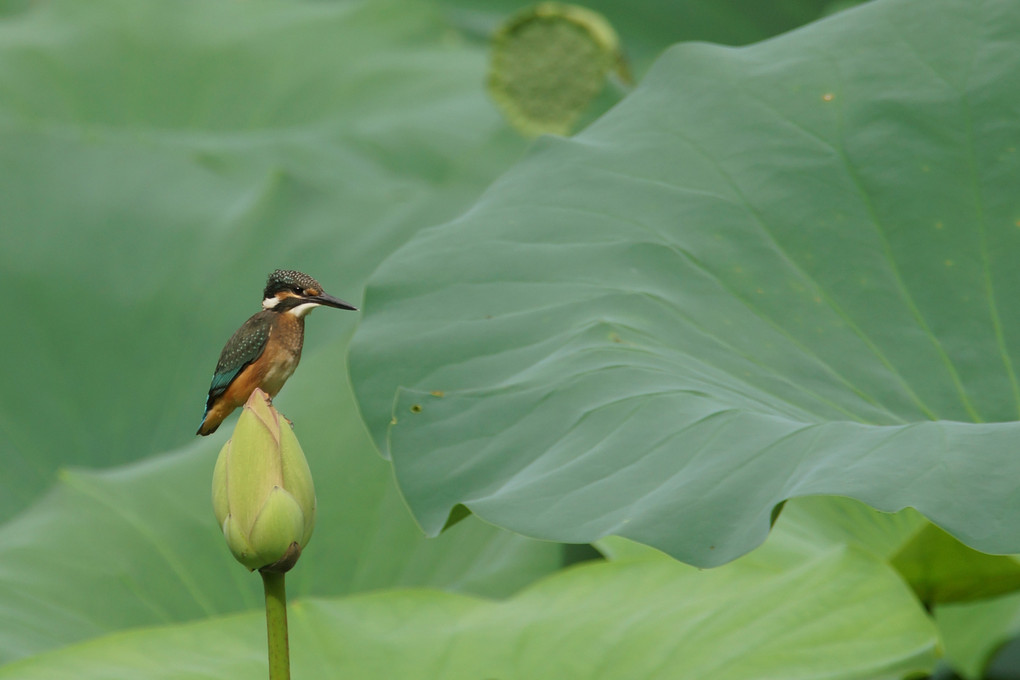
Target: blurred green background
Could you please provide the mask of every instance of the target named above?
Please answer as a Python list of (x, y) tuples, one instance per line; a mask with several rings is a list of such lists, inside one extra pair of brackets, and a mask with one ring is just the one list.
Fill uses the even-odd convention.
[[(529, 155), (529, 143), (507, 125), (484, 92), (489, 32), (521, 4), (403, 0), (336, 2), (95, 0), (91, 2), (10, 0), (0, 3), (0, 276), (7, 301), (0, 338), (0, 678), (253, 678), (264, 672), (259, 583), (231, 560), (214, 523), (208, 494), (212, 464), (234, 421), (206, 440), (194, 438), (211, 373), (223, 342), (258, 306), (265, 275), (276, 267), (306, 270), (335, 295), (361, 305), (369, 277), (384, 260), (416, 234), (468, 212), (487, 187)], [(315, 537), (288, 582), (293, 599), (295, 677), (329, 677), (755, 677), (766, 667), (783, 677), (896, 677), (934, 669), (939, 635), (890, 559), (854, 530), (852, 540), (818, 539), (831, 529), (807, 530), (812, 511), (792, 518), (777, 543), (719, 570), (704, 573), (624, 541), (599, 545), (608, 558), (573, 567), (577, 548), (532, 540), (469, 517), (436, 539), (424, 539), (367, 431), (349, 384), (346, 351), (359, 316), (323, 311), (309, 317), (303, 363), (275, 403), (293, 421), (316, 479), (320, 512)], [(752, 44), (832, 14), (847, 3), (779, 1), (606, 2), (591, 3), (615, 25), (639, 83), (657, 56), (677, 41)], [(996, 643), (1016, 628), (1013, 605), (999, 603), (999, 614), (949, 611), (939, 625), (963, 630), (948, 647), (977, 678)], [(815, 511), (843, 517), (871, 511), (852, 505)], [(594, 120), (623, 94), (601, 98), (587, 117)], [(894, 545), (905, 544), (918, 528), (908, 521)], [(990, 622), (980, 641), (971, 641), (974, 621)]]

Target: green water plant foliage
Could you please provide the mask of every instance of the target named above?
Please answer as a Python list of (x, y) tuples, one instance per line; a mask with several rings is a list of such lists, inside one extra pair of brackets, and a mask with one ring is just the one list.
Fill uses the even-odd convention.
[(696, 565), (719, 565), (763, 541), (776, 505), (791, 497), (825, 493), (853, 497), (886, 511), (912, 506), (963, 542), (984, 552), (1020, 551), (1019, 457), (1020, 366), (1020, 274), (1018, 90), (1010, 85), (1020, 66), (1020, 16), (1011, 2), (889, 0), (862, 5), (745, 49), (686, 43), (667, 51), (633, 94), (575, 138), (543, 140), (463, 217), (419, 235), (382, 264), (370, 281), (350, 359), (364, 417), (423, 528), (437, 534), (458, 502), (492, 523), (552, 540), (590, 541), (612, 533), (634, 538)]
[[(317, 483), (316, 531), (288, 579), (295, 677), (513, 677), (592, 677), (713, 677), (890, 678), (931, 671), (939, 654), (974, 678), (1020, 619), (1013, 593), (977, 600), (982, 574), (1012, 573), (1011, 559), (966, 552), (964, 569), (910, 573), (917, 560), (961, 553), (918, 514), (821, 507), (832, 498), (779, 500), (808, 493), (843, 492), (892, 508), (910, 500), (972, 546), (1006, 546), (1014, 403), (986, 292), (994, 292), (1003, 347), (1012, 347), (1011, 245), (1013, 165), (1015, 22), (1005, 4), (878, 0), (775, 39), (769, 37), (826, 14), (825, 0), (593, 1), (619, 32), (639, 78), (662, 55), (635, 92), (578, 138), (527, 143), (506, 124), (484, 91), (489, 49), (471, 21), (493, 26), (519, 7), (454, 0), (282, 1), (0, 0), (0, 275), (9, 309), (0, 322), (0, 611), (0, 678), (245, 678), (265, 675), (265, 618), (259, 580), (234, 563), (212, 513), (208, 481), (233, 421), (209, 441), (192, 438), (221, 340), (257, 308), (266, 270), (298, 265), (368, 310), (355, 353), (346, 355), (357, 315), (310, 324), (301, 367), (274, 402), (292, 418)], [(599, 541), (610, 560), (563, 569), (563, 545), (526, 538), (470, 516), (433, 539), (424, 539), (408, 506), (430, 531), (461, 501), (486, 520), (540, 535), (586, 541), (612, 531), (634, 535), (698, 562), (723, 562), (750, 549), (779, 514), (763, 550), (703, 572), (631, 542)], [(741, 49), (672, 44), (682, 40), (761, 44)], [(857, 444), (836, 457), (831, 446), (842, 427)], [(919, 584), (928, 586), (932, 618), (918, 601)]]
[[(891, 680), (932, 668), (937, 644), (934, 627), (895, 572), (868, 551), (844, 546), (804, 550), (781, 542), (718, 570), (703, 571), (679, 563), (665, 555), (616, 541), (602, 546), (612, 559), (565, 570), (501, 602), (431, 591), (390, 591), (337, 600), (310, 599), (292, 605), (291, 620), (294, 677), (334, 677), (474, 680), (478, 678), (524, 677), (553, 680), (599, 676), (606, 679), (710, 677), (731, 680), (770, 676), (820, 680)], [(72, 671), (75, 678), (141, 678), (145, 680), (171, 679), (181, 666), (214, 670), (204, 678), (258, 677), (262, 620), (253, 613), (213, 621), (137, 632), (89, 643), (0, 669), (0, 678), (26, 680), (59, 678)]]

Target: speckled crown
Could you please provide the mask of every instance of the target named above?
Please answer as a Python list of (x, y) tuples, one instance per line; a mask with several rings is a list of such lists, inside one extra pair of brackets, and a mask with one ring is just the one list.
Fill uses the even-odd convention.
[(278, 291), (299, 288), (303, 291), (310, 288), (320, 292), (323, 290), (321, 284), (309, 275), (293, 270), (287, 270), (277, 269), (269, 275), (264, 292), (264, 298), (274, 297)]

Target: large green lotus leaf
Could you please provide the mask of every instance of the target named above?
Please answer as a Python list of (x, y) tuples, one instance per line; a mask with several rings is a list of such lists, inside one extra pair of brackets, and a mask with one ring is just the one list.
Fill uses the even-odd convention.
[[(909, 508), (896, 513), (881, 513), (851, 499), (836, 497), (795, 498), (786, 503), (766, 543), (741, 560), (766, 559), (776, 563), (829, 550), (842, 544), (865, 549), (891, 563), (933, 613), (946, 659), (956, 672), (969, 680), (981, 679), (989, 661), (1004, 642), (1020, 633), (1020, 595), (1013, 593), (992, 599), (989, 594), (1012, 591), (1016, 586), (1017, 556), (986, 555), (966, 548)], [(611, 536), (599, 542), (599, 549), (615, 559), (630, 555), (642, 555), (653, 549)]]
[[(417, 229), (458, 215), (518, 155), (524, 143), (505, 127), (484, 94), (485, 50), (459, 43), (437, 10), (421, 2), (300, 3), (265, 1), (57, 0), (32, 4), (0, 22), (0, 203), (3, 215), (0, 278), (12, 313), (0, 321), (0, 464), (0, 518), (11, 517), (51, 484), (60, 465), (109, 466), (186, 445), (197, 427), (213, 367), (225, 340), (258, 306), (266, 274), (279, 266), (309, 271), (332, 293), (358, 304), (365, 279), (382, 258)], [(320, 314), (308, 323), (307, 346), (313, 348), (353, 327), (357, 314)], [(279, 397), (285, 410), (291, 387)]]
[[(1017, 590), (1020, 585), (1020, 563), (1015, 555), (989, 555), (969, 548), (934, 525), (909, 507), (895, 514), (880, 512), (852, 499), (830, 496), (794, 498), (785, 503), (767, 542), (752, 554), (784, 562), (843, 546), (858, 547), (878, 556), (895, 568), (928, 610), (951, 603), (982, 601)], [(598, 541), (599, 550), (614, 559), (657, 550), (616, 536)]]
[(887, 511), (912, 505), (952, 534), (983, 552), (1020, 552), (1018, 391), (1014, 365), (1020, 363), (1020, 309), (1012, 292), (1020, 288), (1020, 204), (1014, 187), (1020, 179), (1020, 91), (1010, 85), (1020, 62), (1020, 18), (1011, 2), (885, 0), (846, 11), (771, 41), (745, 48), (682, 44), (663, 56), (632, 96), (573, 140), (550, 139), (498, 181), (463, 218), (418, 235), (374, 273), (350, 360), (362, 410), (381, 449), (392, 457), (401, 489), (425, 529), (436, 534), (457, 502), (488, 520), (532, 536), (580, 542), (611, 534), (627, 536), (699, 565), (724, 563), (764, 540), (773, 507), (785, 498), (816, 494), (845, 494)]
[[(63, 471), (60, 484), (31, 508), (0, 528), (0, 611), (5, 624), (0, 627), (0, 663), (119, 630), (209, 618), (262, 605), (261, 580), (232, 559), (212, 513), (210, 482), (219, 441), (202, 440), (178, 452), (105, 472)], [(316, 389), (316, 379), (306, 371), (294, 376), (300, 383), (289, 410), (316, 480), (318, 503), (316, 530), (297, 567), (287, 575), (289, 588), (293, 596), (338, 595), (390, 587), (429, 586), (490, 596), (506, 596), (563, 564), (560, 545), (529, 540), (488, 526), (471, 517), (437, 540), (423, 538), (396, 491), (389, 464), (377, 457), (342, 378), (344, 337), (308, 357), (325, 376), (340, 376), (333, 390)]]
[(1020, 589), (1020, 562), (1016, 556), (990, 555), (973, 550), (934, 525), (928, 524), (906, 543), (892, 559), (892, 564), (912, 586), (920, 599), (928, 606), (940, 603), (966, 602), (994, 597)]
[(876, 511), (859, 502), (839, 497), (812, 497), (794, 499), (786, 503), (775, 527), (802, 544), (823, 547), (839, 544), (859, 545), (887, 559), (901, 574), (926, 606), (983, 599), (1008, 593), (1020, 588), (1020, 561), (1016, 555), (990, 555), (971, 549), (926, 520), (917, 512), (909, 508), (893, 514)]
[[(496, 678), (715, 678), (729, 680), (771, 677), (807, 679), (898, 679), (911, 672), (929, 672), (934, 664), (936, 640), (933, 626), (896, 574), (878, 558), (856, 549), (837, 547), (784, 567), (742, 560), (715, 570), (700, 571), (660, 555), (580, 566), (555, 574), (506, 601), (496, 602), (431, 591), (394, 591), (336, 600), (299, 600), (290, 607), (292, 664), (295, 677), (463, 679)], [(170, 627), (111, 636), (0, 669), (0, 678), (92, 679), (219, 678), (257, 677), (265, 674), (263, 618), (254, 613), (190, 625)]]
[[(865, 549), (884, 559), (897, 569), (933, 614), (946, 660), (956, 672), (969, 680), (982, 678), (989, 661), (1004, 642), (1020, 633), (1020, 595), (1013, 593), (993, 598), (988, 595), (1013, 590), (1016, 584), (1017, 556), (986, 555), (966, 548), (909, 508), (894, 514), (877, 512), (858, 502), (838, 497), (808, 497), (787, 501), (765, 544), (742, 560), (757, 559), (764, 556), (774, 561), (821, 552), (839, 545), (850, 545)], [(640, 554), (651, 549), (612, 536), (599, 542), (599, 548), (617, 558), (621, 551)]]
[(996, 653), (1006, 641), (1020, 634), (1020, 593), (984, 601), (943, 606), (936, 609), (934, 615), (944, 647), (946, 658), (956, 672), (968, 680), (979, 680), (985, 677), (986, 668)]
[(820, 549), (842, 544), (859, 546), (890, 560), (909, 542), (931, 524), (920, 514), (909, 508), (896, 513), (879, 512), (862, 503), (847, 498), (827, 496), (794, 498), (783, 505), (782, 511), (774, 525), (774, 531), (781, 531), (792, 543), (797, 542)]

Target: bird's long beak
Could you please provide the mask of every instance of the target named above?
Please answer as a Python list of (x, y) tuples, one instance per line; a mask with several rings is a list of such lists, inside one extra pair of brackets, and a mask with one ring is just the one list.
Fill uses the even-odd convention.
[(358, 308), (338, 298), (332, 296), (326, 293), (323, 293), (319, 295), (307, 298), (308, 301), (317, 303), (321, 305), (346, 310), (358, 311)]

